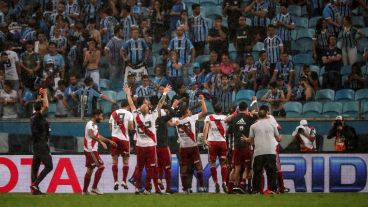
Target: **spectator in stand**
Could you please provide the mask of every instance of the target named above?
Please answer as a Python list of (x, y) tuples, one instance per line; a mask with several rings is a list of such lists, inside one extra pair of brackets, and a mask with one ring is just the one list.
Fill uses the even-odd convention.
[(68, 111), (68, 115), (73, 117), (77, 117), (78, 115), (78, 101), (76, 101), (72, 98), (72, 94), (78, 90), (79, 90), (78, 82), (77, 78), (75, 74), (71, 74), (69, 77), (69, 83), (68, 87), (65, 88), (63, 98), (63, 103), (66, 108)]
[(21, 72), (20, 69), (19, 62), (19, 58), (17, 54), (17, 53), (12, 50), (11, 51), (11, 47), (10, 43), (6, 43), (4, 47), (5, 51), (1, 53), (1, 67), (3, 71), (4, 69), (5, 75), (5, 81), (7, 81), (11, 83), (12, 87), (14, 90), (18, 90), (20, 85), (19, 77)]
[(98, 3), (98, 0), (91, 0), (82, 5), (83, 7), (84, 5), (83, 14), (83, 20), (84, 24), (86, 24), (91, 21), (98, 22), (99, 15), (98, 17), (97, 12), (99, 10), (101, 5), (99, 1)]
[(354, 128), (346, 124), (345, 121), (342, 116), (337, 116), (327, 136), (327, 139), (335, 139), (335, 151), (340, 152), (353, 152), (357, 149), (358, 145), (358, 137)]
[[(85, 114), (87, 116), (91, 116), (93, 111), (97, 109), (97, 103), (98, 99), (102, 99), (107, 101), (115, 105), (115, 101), (110, 99), (109, 97), (102, 93), (98, 91), (98, 89), (94, 83), (92, 78), (90, 77), (86, 77), (84, 81), (85, 87), (81, 88), (76, 91), (72, 93), (72, 98), (82, 106), (82, 104), (84, 104)], [(81, 97), (86, 97), (85, 103), (80, 103)], [(81, 110), (81, 108), (78, 109)]]
[(309, 126), (307, 120), (301, 120), (300, 123), (300, 125), (296, 127), (292, 134), (293, 138), (297, 141), (299, 147), (299, 151), (302, 153), (305, 153), (312, 152), (316, 151), (316, 131), (314, 127)]
[(98, 15), (100, 19), (99, 27), (102, 38), (102, 46), (106, 45), (107, 42), (113, 37), (114, 33), (114, 29), (118, 22), (113, 16), (109, 16), (110, 13), (111, 15), (111, 11), (107, 8), (102, 8), (98, 11)]
[(205, 81), (205, 77), (204, 70), (201, 68), (199, 63), (197, 62), (195, 62), (192, 64), (193, 74), (194, 75), (190, 76), (190, 82), (193, 83), (197, 83), (197, 87), (198, 85), (201, 89)]
[(216, 51), (219, 56), (220, 56), (224, 53), (227, 53), (229, 44), (228, 43), (228, 38), (227, 36), (228, 32), (228, 28), (222, 26), (222, 18), (221, 16), (217, 16), (215, 19), (214, 26), (213, 28), (209, 30), (208, 38), (209, 48), (211, 51), (214, 50)]
[[(244, 88), (245, 84), (244, 83), (244, 78), (245, 80), (244, 73), (243, 75), (239, 65), (235, 63), (234, 65), (233, 63), (233, 72), (229, 75), (230, 79), (230, 86), (236, 91), (237, 91)], [(247, 85), (249, 85), (248, 83)]]
[(58, 27), (56, 27), (54, 31), (54, 36), (52, 36), (50, 41), (56, 43), (57, 47), (57, 52), (63, 55), (65, 54), (67, 45), (67, 40), (61, 33), (61, 29)]
[(45, 33), (41, 32), (38, 32), (37, 39), (34, 46), (34, 51), (38, 54), (40, 59), (42, 60), (47, 53), (49, 45), (48, 41), (46, 37)]
[(243, 6), (243, 0), (224, 0), (223, 3), (223, 12), (225, 16), (227, 16), (228, 27), (229, 31), (229, 37), (230, 41), (233, 41), (235, 37), (237, 29), (239, 26), (239, 17), (242, 16)]
[(252, 25), (255, 29), (255, 33), (260, 35), (260, 38), (263, 39), (266, 37), (266, 27), (268, 23), (269, 25), (269, 20), (267, 17), (269, 13), (269, 7), (266, 1), (264, 0), (254, 0), (253, 2), (246, 7), (245, 6), (244, 12), (249, 14), (253, 16)]
[(157, 91), (160, 87), (161, 86), (165, 86), (169, 83), (168, 80), (165, 75), (165, 71), (161, 66), (157, 65), (156, 65), (154, 69), (154, 74), (155, 74), (152, 80), (152, 83)]
[(176, 27), (182, 26), (182, 27), (184, 30), (184, 36), (189, 39), (190, 39), (189, 31), (190, 27), (189, 29), (189, 24), (188, 15), (186, 10), (183, 10), (181, 13), (180, 18), (176, 24)]
[(137, 26), (132, 26), (131, 30), (131, 39), (124, 43), (122, 48), (121, 49), (121, 55), (125, 63), (125, 69), (124, 82), (126, 82), (128, 74), (134, 74), (136, 75), (136, 79), (137, 81), (141, 81), (142, 76), (147, 74), (147, 70), (146, 65), (148, 57), (149, 48), (147, 44), (143, 38), (139, 38), (139, 30)]
[(303, 70), (300, 77), (304, 77), (306, 78), (313, 89), (315, 91), (317, 91), (320, 87), (319, 81), (319, 77), (317, 73), (317, 72), (311, 70), (309, 66), (305, 64), (303, 66)]
[(339, 0), (338, 4), (337, 5), (338, 11), (341, 17), (351, 17), (352, 13), (353, 0)]
[(271, 65), (267, 57), (268, 57), (267, 53), (265, 50), (261, 50), (259, 54), (259, 61), (258, 59), (255, 63), (255, 66), (257, 70), (255, 75), (255, 79), (254, 86), (253, 85), (254, 90), (262, 89), (263, 88), (267, 88), (267, 86), (271, 79)]
[(190, 17), (189, 20), (190, 37), (194, 46), (196, 53), (197, 56), (202, 55), (204, 55), (205, 46), (208, 36), (208, 25), (205, 18), (201, 16), (200, 9), (200, 5), (198, 4), (193, 4), (192, 6), (193, 16)]
[(187, 10), (185, 3), (180, 0), (172, 0), (173, 4), (171, 8), (170, 15), (170, 31), (175, 32), (176, 28), (177, 28), (176, 24), (180, 18), (181, 12), (185, 10)]
[(270, 62), (271, 71), (272, 70), (274, 70), (276, 65), (276, 63), (280, 61), (280, 54), (283, 53), (284, 50), (283, 43), (280, 37), (275, 34), (275, 28), (273, 25), (269, 25), (267, 29), (267, 32), (268, 36), (264, 41), (264, 45), (267, 52), (268, 58), (268, 59)]
[(97, 47), (96, 49), (96, 42), (95, 40), (91, 40), (88, 45), (88, 50), (85, 54), (83, 63), (83, 67), (87, 70), (86, 71), (85, 77), (90, 77), (93, 79), (94, 83), (98, 85), (100, 80), (99, 63), (101, 55), (100, 51)]
[(153, 7), (149, 15), (150, 15), (151, 22), (153, 33), (154, 42), (159, 42), (161, 38), (165, 33), (166, 32), (165, 20), (165, 13), (161, 4), (159, 0), (155, 0), (153, 4)]
[(317, 62), (318, 64), (322, 64), (322, 57), (324, 52), (328, 47), (328, 38), (330, 34), (329, 33), (327, 26), (326, 20), (322, 18), (320, 19), (319, 19), (317, 23), (316, 28), (315, 34), (313, 38), (313, 57)]
[(123, 29), (123, 42), (124, 42), (128, 41), (131, 37), (131, 33), (130, 35), (131, 30), (130, 28), (134, 25), (136, 25), (137, 27), (138, 24), (135, 18), (131, 14), (131, 7), (127, 5), (126, 5), (121, 8), (120, 18), (121, 16), (120, 24)]
[(132, 91), (136, 91), (136, 90), (140, 85), (141, 84), (136, 81), (136, 76), (133, 74), (129, 74), (128, 77), (127, 84)]
[(237, 52), (236, 63), (243, 65), (244, 63), (244, 59), (245, 55), (252, 52), (253, 47), (256, 43), (256, 39), (254, 33), (249, 26), (246, 25), (246, 19), (244, 16), (240, 16), (238, 20), (239, 24), (236, 30), (235, 40), (234, 42)]
[[(188, 77), (188, 71), (192, 64), (195, 57), (195, 50), (189, 38), (185, 37), (184, 32), (184, 28), (180, 25), (176, 30), (176, 37), (171, 40), (168, 47), (169, 51), (174, 51), (177, 55), (177, 63), (180, 63), (183, 67), (182, 71), (182, 75), (185, 81)], [(190, 58), (189, 60), (189, 56), (190, 54)]]
[(219, 63), (214, 63), (216, 64), (211, 65), (211, 73), (207, 74), (204, 86), (206, 86), (205, 87), (212, 96), (215, 92), (216, 88), (222, 87), (221, 86), (221, 76), (222, 76), (221, 72), (221, 68)]
[(204, 61), (201, 65), (201, 68), (205, 69), (204, 70), (205, 75), (206, 75), (211, 72), (211, 64), (217, 63), (218, 61), (218, 54), (215, 50), (211, 50), (209, 57), (209, 60), (205, 62)]
[(56, 107), (55, 117), (67, 117), (68, 113), (68, 111), (66, 105), (65, 106), (63, 99), (64, 101), (64, 93), (66, 86), (66, 82), (63, 80), (59, 80), (58, 85), (58, 87), (54, 95), (54, 100), (57, 102)]
[(310, 1), (305, 1), (307, 2), (307, 6), (309, 9), (309, 16), (312, 17), (320, 16), (322, 15), (322, 11), (324, 6), (323, 4), (323, 0), (312, 0)]
[(336, 47), (337, 39), (335, 36), (331, 35), (328, 39), (329, 45), (328, 49), (326, 49), (322, 57), (322, 61), (325, 67), (325, 73), (323, 76), (323, 88), (329, 88), (334, 90), (338, 90), (341, 86), (341, 76), (340, 72), (342, 63), (342, 53), (340, 49)]
[(180, 85), (184, 83), (183, 74), (183, 65), (179, 60), (175, 51), (171, 51), (170, 54), (170, 58), (167, 63), (167, 75), (171, 86), (175, 89)]
[(156, 91), (154, 87), (150, 84), (150, 80), (148, 75), (143, 75), (142, 78), (141, 84), (140, 86), (136, 88), (135, 93), (133, 98), (134, 98), (136, 101), (138, 97), (143, 97), (149, 100), (149, 98), (156, 95)]
[(291, 92), (291, 94), (288, 93), (287, 98), (290, 100), (294, 101), (298, 101), (303, 102), (312, 101), (314, 97), (314, 91), (313, 89), (308, 81), (307, 77), (301, 77), (299, 80), (299, 85), (294, 88)]
[(292, 61), (290, 59), (289, 61), (289, 56), (287, 52), (284, 52), (281, 54), (280, 61), (276, 63), (276, 66), (274, 71), (273, 74), (272, 80), (276, 80), (277, 77), (282, 78), (284, 81), (286, 83), (292, 87), (294, 83), (295, 75), (294, 65)]
[(328, 32), (331, 34), (338, 35), (341, 26), (340, 21), (340, 16), (336, 7), (337, 1), (335, 0), (331, 2), (330, 0), (323, 0), (325, 6), (323, 10), (323, 17), (326, 21), (328, 28)]
[[(96, 22), (94, 20), (90, 20), (90, 21), (87, 26), (87, 30), (90, 34), (90, 38), (96, 41), (96, 46), (99, 48), (104, 48), (105, 43), (103, 46), (102, 44), (101, 37), (101, 33), (97, 28)], [(112, 29), (113, 31), (114, 33), (114, 29)], [(111, 34), (113, 34), (112, 36), (115, 34), (113, 33)]]
[(277, 15), (274, 21), (274, 25), (276, 25), (277, 29), (277, 36), (279, 36), (283, 42), (285, 50), (290, 54), (291, 52), (291, 30), (293, 30), (295, 29), (295, 25), (288, 11), (288, 4), (283, 4), (281, 7), (281, 13)]
[(227, 74), (223, 74), (221, 77), (221, 83), (220, 87), (214, 89), (214, 96), (216, 99), (216, 103), (217, 103), (221, 104), (222, 108), (224, 114), (227, 114), (232, 106), (233, 105), (233, 101), (234, 91), (229, 82), (229, 77)]
[[(65, 64), (64, 57), (60, 54), (57, 51), (57, 47), (56, 43), (50, 41), (48, 49), (49, 53), (44, 56), (43, 63), (43, 68), (44, 70), (47, 69), (47, 68), (52, 70), (52, 75), (53, 73), (54, 78), (64, 79), (65, 71)], [(53, 67), (51, 68), (47, 67), (48, 63), (52, 63), (51, 62), (53, 63)]]
[(160, 66), (166, 67), (167, 63), (168, 63), (169, 55), (169, 51), (166, 49), (161, 49), (159, 52), (159, 56), (160, 54), (159, 58), (156, 63), (158, 65), (162, 65)]
[[(18, 117), (23, 118), (30, 118), (33, 113), (33, 104), (35, 100), (35, 98), (33, 92), (22, 83), (21, 84), (21, 85), (18, 91), (17, 90), (19, 104), (18, 107)], [(0, 115), (1, 113), (1, 106), (0, 108)], [(1, 88), (0, 90), (1, 92)]]
[(16, 105), (18, 102), (18, 96), (16, 91), (14, 89), (13, 91), (12, 83), (8, 81), (5, 81), (4, 86), (4, 90), (3, 88), (0, 92), (0, 105), (2, 105), (3, 113), (2, 118), (6, 119), (17, 118), (17, 110)]
[(286, 113), (284, 109), (283, 104), (285, 100), (285, 96), (283, 91), (277, 88), (277, 83), (275, 82), (271, 82), (269, 85), (269, 89), (265, 95), (261, 98), (262, 101), (267, 102), (271, 105), (272, 112), (273, 116), (278, 117), (278, 116), (285, 117), (286, 115)]
[(345, 82), (345, 88), (349, 88), (354, 90), (356, 91), (360, 89), (364, 88), (365, 84), (365, 79), (362, 73), (360, 65), (358, 63), (354, 63), (352, 66), (352, 71), (349, 75), (346, 81)]
[(233, 69), (233, 64), (228, 54), (224, 53), (222, 56), (222, 60), (220, 66), (222, 75), (223, 74), (230, 75), (228, 74), (232, 73)]
[(246, 88), (253, 89), (254, 84), (256, 76), (256, 72), (257, 70), (254, 64), (254, 59), (252, 55), (251, 54), (247, 54), (245, 60), (245, 65), (241, 69), (240, 79), (242, 80), (242, 85)]
[(78, 3), (77, 3), (73, 0), (67, 0), (65, 6), (65, 10), (64, 14), (68, 16), (74, 20), (77, 20), (75, 19), (79, 18), (80, 13), (80, 9)]
[(363, 32), (355, 27), (352, 26), (352, 22), (351, 17), (345, 16), (343, 19), (343, 28), (340, 32), (339, 35), (339, 39), (342, 39), (342, 43), (341, 47), (342, 53), (342, 57), (344, 65), (351, 65), (355, 63), (357, 59), (357, 43), (356, 39), (358, 34), (361, 38), (365, 36), (364, 32)]
[(109, 79), (112, 81), (123, 78), (122, 77), (123, 71), (122, 72), (123, 66), (123, 62), (121, 57), (120, 56), (120, 50), (124, 44), (123, 37), (123, 31), (121, 27), (115, 27), (114, 32), (115, 36), (111, 38), (104, 48), (106, 56), (107, 56), (110, 71), (109, 72)]
[(20, 57), (20, 61), (19, 65), (22, 70), (21, 75), (21, 79), (24, 85), (32, 90), (34, 90), (34, 83), (36, 79), (36, 78), (40, 73), (40, 60), (38, 54), (33, 51), (33, 46), (35, 44), (31, 41), (27, 41), (26, 44), (26, 51), (21, 54)]

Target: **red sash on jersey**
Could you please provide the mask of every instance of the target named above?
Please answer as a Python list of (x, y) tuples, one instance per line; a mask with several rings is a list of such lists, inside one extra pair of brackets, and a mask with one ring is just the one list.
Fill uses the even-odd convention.
[(187, 126), (183, 125), (178, 125), (179, 128), (183, 131), (184, 131), (187, 136), (194, 142), (196, 142), (195, 139), (195, 137), (192, 131)]
[(156, 139), (154, 133), (147, 128), (143, 123), (140, 118), (139, 114), (137, 114), (136, 119), (137, 125), (139, 128), (141, 130), (149, 137), (155, 142), (156, 142)]
[(225, 130), (222, 124), (221, 125), (221, 121), (217, 120), (214, 120), (216, 119), (212, 116), (214, 115), (210, 115), (209, 117), (210, 121), (214, 121), (219, 131), (223, 138), (224, 137), (225, 139)]
[(126, 134), (126, 129), (124, 123), (124, 122), (122, 119), (121, 121), (117, 114), (115, 110), (112, 114), (113, 120), (114, 118), (115, 123), (117, 123), (117, 124), (121, 130), (124, 136), (127, 137)]

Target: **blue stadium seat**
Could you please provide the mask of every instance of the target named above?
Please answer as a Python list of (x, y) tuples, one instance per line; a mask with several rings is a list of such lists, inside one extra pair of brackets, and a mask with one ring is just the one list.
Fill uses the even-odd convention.
[(310, 38), (302, 38), (297, 40), (296, 40), (295, 44), (296, 44), (296, 49), (295, 46), (294, 46), (292, 50), (298, 51), (302, 53), (304, 53), (311, 52), (312, 50), (313, 40)]
[(121, 91), (123, 87), (124, 83), (123, 80), (113, 80), (112, 82), (111, 80), (110, 89), (116, 91)]
[(291, 36), (292, 40), (296, 40), (297, 38), (297, 29), (296, 31), (295, 29), (291, 31)]
[(207, 100), (205, 100), (206, 105), (207, 109), (207, 114), (213, 114), (214, 112), (214, 108), (212, 102), (211, 102)]
[(357, 41), (358, 52), (359, 52), (363, 53), (365, 48), (367, 47), (368, 43), (368, 38), (366, 37), (362, 38), (359, 38)]
[(207, 7), (217, 6), (217, 3), (215, 1), (211, 0), (200, 0), (200, 5), (203, 6), (209, 6)]
[(296, 28), (308, 28), (308, 18), (305, 17), (301, 17), (293, 16), (292, 19), (294, 21)]
[(119, 91), (116, 96), (116, 101), (120, 101), (124, 99), (127, 99), (126, 93), (123, 91)]
[(202, 55), (198, 56), (195, 60), (195, 62), (197, 62), (201, 64), (202, 63), (208, 61), (210, 56), (208, 55)]
[(320, 75), (321, 69), (318, 65), (311, 65), (309, 66), (311, 70), (312, 71), (313, 71), (317, 73), (317, 75)]
[(255, 92), (252, 90), (241, 90), (237, 92), (235, 98), (235, 99), (237, 102), (242, 100), (246, 100), (251, 101), (253, 96), (255, 96)]
[(294, 56), (293, 60), (294, 64), (303, 64), (312, 65), (314, 62), (313, 58), (311, 54), (307, 54), (305, 53), (303, 54), (298, 54)]
[(214, 5), (212, 6), (202, 6), (206, 8), (206, 17), (208, 18), (215, 19), (217, 15), (218, 16), (222, 16), (222, 8), (218, 6)]
[(174, 91), (169, 91), (167, 94), (168, 97), (171, 101), (173, 98), (176, 94), (176, 92)]
[(113, 104), (109, 102), (104, 100), (100, 100), (99, 102), (100, 106), (100, 108), (103, 112), (106, 116), (107, 115), (111, 113), (112, 105)]
[(299, 17), (302, 16), (302, 7), (298, 5), (289, 5), (288, 10), (291, 15), (294, 15)]
[(323, 106), (322, 103), (318, 102), (308, 102), (303, 105), (303, 115), (306, 117), (319, 117), (321, 115)]
[(365, 35), (366, 36), (368, 37), (368, 27), (364, 27), (366, 28), (360, 28), (360, 29)]
[(352, 16), (352, 25), (360, 28), (364, 27), (365, 25), (364, 21), (363, 16)]
[(55, 117), (56, 107), (57, 107), (57, 103), (49, 103), (48, 109), (47, 113), (48, 117)]
[(235, 51), (230, 51), (229, 54), (230, 59), (234, 61), (236, 60), (237, 52)]
[(109, 90), (110, 88), (110, 80), (106, 79), (100, 79), (99, 84), (99, 88), (100, 86), (101, 90)]
[(364, 116), (368, 116), (368, 101), (364, 101), (366, 102), (363, 102), (362, 106), (362, 110), (361, 114)]
[(351, 102), (345, 102), (343, 105), (343, 109), (342, 113), (344, 117), (355, 117), (359, 115), (359, 102), (353, 101)]
[(213, 28), (213, 23), (214, 25), (213, 21), (214, 22), (212, 19), (208, 18), (206, 18), (207, 25), (209, 29)]
[(351, 74), (352, 69), (351, 71), (351, 65), (343, 65), (341, 68), (341, 75), (347, 75)]
[(334, 101), (335, 92), (333, 90), (329, 89), (321, 89), (323, 90), (318, 90), (315, 96), (315, 100), (318, 101), (323, 102)]
[(257, 100), (261, 100), (262, 97), (267, 93), (268, 89), (262, 89), (258, 90), (256, 94)]
[(230, 42), (228, 51), (230, 52), (234, 52), (235, 51), (236, 52), (237, 51), (235, 46), (232, 42), (231, 44)]
[(309, 19), (309, 23), (308, 27), (310, 28), (314, 28), (312, 29), (316, 28), (317, 23), (319, 19), (324, 18), (321, 16), (315, 16), (317, 17), (313, 17)]
[(284, 104), (284, 108), (286, 112), (286, 116), (289, 117), (297, 117), (301, 115), (303, 106), (302, 105), (300, 102), (288, 102)]
[(265, 49), (264, 47), (264, 43), (262, 42), (257, 42), (253, 47), (253, 51), (257, 51), (257, 52), (261, 51)]
[(310, 39), (314, 37), (315, 31), (314, 29), (300, 28), (296, 30), (297, 34), (297, 39), (306, 38)]
[(363, 65), (361, 68), (361, 71), (363, 75), (368, 75), (368, 66), (367, 65)]
[(116, 99), (117, 93), (114, 91), (109, 90), (107, 91), (102, 91), (102, 93), (110, 98), (110, 99), (115, 101)]
[(335, 97), (335, 101), (343, 102), (352, 101), (355, 99), (355, 91), (350, 89), (344, 89), (336, 91)]
[(327, 116), (337, 116), (342, 114), (342, 104), (338, 102), (328, 102), (324, 104), (323, 107), (322, 115)]
[(358, 101), (368, 101), (368, 89), (361, 89), (355, 92), (355, 100)]

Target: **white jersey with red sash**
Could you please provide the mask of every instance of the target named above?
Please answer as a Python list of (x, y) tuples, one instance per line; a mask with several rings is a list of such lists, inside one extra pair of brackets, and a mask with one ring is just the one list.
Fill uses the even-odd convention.
[(84, 144), (84, 151), (88, 152), (97, 151), (98, 151), (98, 142), (91, 138), (89, 135), (88, 131), (91, 129), (93, 130), (93, 134), (97, 137), (99, 136), (98, 126), (93, 121), (89, 121), (86, 125), (85, 129)]
[(155, 110), (145, 115), (142, 114), (140, 110), (133, 111), (133, 115), (136, 129), (136, 137), (137, 143), (136, 145), (140, 147), (146, 147), (155, 146), (157, 145), (156, 132), (156, 125), (155, 123), (158, 116), (158, 114), (157, 110)]
[(226, 138), (225, 137), (228, 126), (227, 125), (225, 122), (226, 116), (224, 115), (220, 115), (212, 114), (214, 115), (210, 115), (206, 116), (205, 121), (205, 123), (209, 123), (208, 139), (206, 140), (211, 141), (222, 141), (226, 142)]
[(129, 141), (128, 128), (130, 120), (131, 121), (133, 121), (133, 114), (125, 109), (118, 109), (112, 113), (110, 117), (109, 122), (112, 126), (112, 137), (115, 137), (121, 140)]
[(198, 119), (199, 119), (199, 115), (197, 114), (190, 116), (183, 119), (177, 119), (174, 121), (179, 121), (179, 125), (175, 128), (177, 128), (178, 138), (179, 136), (180, 147), (183, 148), (193, 147), (197, 146), (195, 124)]

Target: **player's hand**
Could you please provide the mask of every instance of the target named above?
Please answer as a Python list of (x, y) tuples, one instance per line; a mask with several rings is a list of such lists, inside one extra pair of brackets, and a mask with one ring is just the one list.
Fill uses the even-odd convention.
[(117, 147), (117, 146), (116, 142), (110, 140), (110, 144), (115, 147)]
[(201, 95), (199, 95), (199, 99), (200, 101), (204, 101), (204, 97), (201, 93)]
[(172, 104), (172, 108), (176, 109), (180, 103), (180, 101), (176, 99), (175, 99)]
[(241, 139), (241, 141), (246, 142), (248, 142), (248, 138), (246, 136), (242, 136)]
[(131, 96), (131, 90), (129, 86), (127, 85), (125, 85), (123, 89), (127, 96)]
[(103, 148), (106, 149), (107, 149), (107, 145), (103, 142), (100, 142)]
[(206, 138), (204, 141), (205, 146), (208, 146), (208, 140)]

